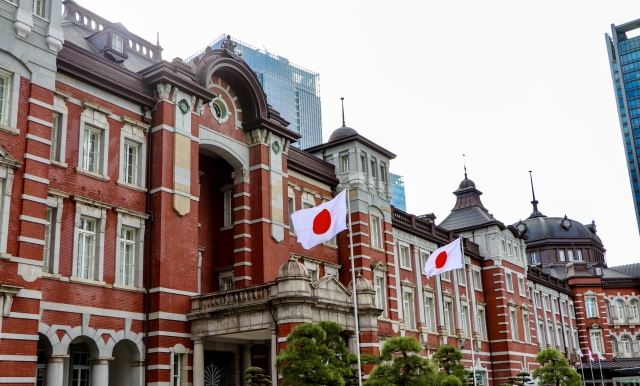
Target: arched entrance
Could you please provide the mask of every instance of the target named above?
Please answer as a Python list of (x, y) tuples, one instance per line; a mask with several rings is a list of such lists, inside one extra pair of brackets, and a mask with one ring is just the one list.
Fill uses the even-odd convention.
[(144, 362), (138, 346), (128, 339), (123, 339), (116, 344), (113, 348), (112, 355), (113, 359), (109, 363), (109, 386), (142, 386), (143, 382)]

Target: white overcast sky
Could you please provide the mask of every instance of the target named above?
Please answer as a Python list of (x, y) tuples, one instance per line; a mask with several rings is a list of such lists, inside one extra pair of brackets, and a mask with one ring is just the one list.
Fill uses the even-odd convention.
[(639, 262), (640, 244), (607, 57), (604, 34), (610, 31), (610, 23), (621, 24), (640, 18), (640, 1), (433, 1), (250, 1), (244, 0), (226, 1), (76, 0), (81, 5), (114, 22), (122, 22), (129, 30), (154, 43), (159, 31), (164, 59), (186, 58), (223, 33), (286, 58), (320, 74), (324, 140), (341, 124), (339, 97), (345, 97), (346, 124), (398, 155), (390, 170), (405, 177), (408, 211), (414, 214), (435, 213), (441, 222), (456, 202), (452, 194), (463, 177), (462, 154), (466, 154), (469, 176), (483, 193), (483, 203), (496, 218), (509, 225), (531, 214), (531, 195), (528, 170), (533, 170), (535, 187), (540, 211), (548, 216), (566, 216), (586, 224), (594, 218), (611, 266)]

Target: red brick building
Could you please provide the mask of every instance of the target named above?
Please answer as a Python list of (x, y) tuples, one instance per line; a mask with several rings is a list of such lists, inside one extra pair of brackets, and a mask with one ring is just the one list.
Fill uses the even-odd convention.
[[(376, 354), (389, 336), (413, 336), (425, 345), (424, 355), (431, 355), (440, 345), (449, 344), (463, 349), (465, 367), (474, 369), (480, 384), (497, 385), (523, 369), (533, 370), (538, 349), (555, 346), (575, 361), (577, 346), (600, 345), (605, 358), (636, 356), (638, 273), (631, 268), (614, 271), (604, 265), (604, 249), (594, 227), (572, 222), (567, 228), (580, 231), (556, 237), (538, 230), (536, 223), (564, 228), (561, 220), (536, 215), (516, 225), (506, 225), (491, 216), (480, 200), (481, 193), (466, 176), (455, 194), (456, 206), (439, 227), (433, 214), (416, 216), (390, 206), (389, 165), (396, 155), (347, 126), (336, 129), (326, 143), (303, 151), (289, 146), (300, 138), (268, 103), (256, 76), (228, 42), (189, 61), (162, 59), (162, 48), (69, 0), (63, 1), (64, 13), (60, 16), (59, 1), (1, 2), (0, 45), (0, 357), (0, 385), (241, 385), (243, 369), (258, 365), (276, 377), (274, 359), (292, 328), (301, 323), (334, 320), (344, 327), (350, 350)], [(302, 249), (288, 218), (293, 211), (318, 206), (347, 188), (350, 202), (361, 346), (355, 344), (349, 236), (347, 232), (310, 250)], [(462, 234), (466, 269), (426, 279), (421, 271), (431, 252), (455, 239)], [(548, 257), (561, 246), (574, 252), (580, 243), (581, 252), (571, 260)]]

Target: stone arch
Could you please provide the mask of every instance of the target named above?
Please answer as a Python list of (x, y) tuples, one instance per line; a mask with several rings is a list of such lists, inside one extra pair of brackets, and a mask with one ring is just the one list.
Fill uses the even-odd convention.
[(112, 350), (112, 359), (109, 363), (109, 386), (142, 386), (144, 379), (143, 377), (144, 363), (143, 359), (144, 355), (144, 347), (129, 339), (125, 338), (119, 340), (114, 346)]
[(197, 82), (203, 87), (208, 88), (207, 84), (213, 75), (217, 76), (229, 84), (239, 98), (243, 114), (243, 121), (247, 122), (258, 118), (267, 119), (269, 114), (266, 96), (253, 70), (242, 60), (238, 57), (234, 57), (224, 49), (215, 49), (207, 52), (197, 61), (196, 78)]
[(246, 145), (225, 136), (215, 131), (200, 127), (200, 131), (199, 135), (200, 139), (200, 151), (204, 150), (204, 153), (211, 152), (221, 157), (231, 165), (235, 171), (243, 169), (248, 169), (249, 165), (249, 149)]
[(31, 79), (32, 72), (29, 68), (27, 64), (23, 61), (4, 49), (0, 48), (0, 68), (11, 71), (18, 74), (22, 77), (29, 79)]

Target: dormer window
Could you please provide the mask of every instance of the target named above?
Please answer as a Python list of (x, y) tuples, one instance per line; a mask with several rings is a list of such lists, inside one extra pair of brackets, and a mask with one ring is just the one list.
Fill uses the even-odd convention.
[(123, 37), (116, 34), (112, 34), (111, 44), (111, 48), (116, 51), (120, 53), (123, 53), (124, 41)]

